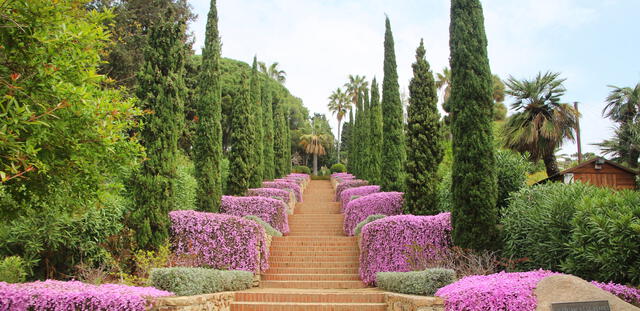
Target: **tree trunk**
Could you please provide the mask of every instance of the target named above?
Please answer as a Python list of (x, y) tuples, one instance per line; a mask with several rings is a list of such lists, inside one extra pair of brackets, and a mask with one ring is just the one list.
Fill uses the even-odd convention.
[(316, 153), (314, 153), (313, 156), (313, 174), (317, 176), (318, 175), (317, 166), (317, 159), (318, 157)]
[(554, 153), (550, 153), (543, 156), (543, 159), (548, 177), (554, 176), (560, 172), (558, 166)]
[(341, 138), (341, 120), (338, 120), (338, 138), (337, 143), (338, 141), (337, 152), (337, 158), (339, 164), (340, 162), (340, 156)]

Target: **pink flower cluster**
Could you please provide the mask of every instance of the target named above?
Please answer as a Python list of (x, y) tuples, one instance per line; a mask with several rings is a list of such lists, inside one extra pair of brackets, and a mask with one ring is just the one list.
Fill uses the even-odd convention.
[(364, 196), (351, 201), (343, 208), (345, 217), (343, 226), (345, 234), (353, 237), (355, 228), (361, 221), (365, 220), (368, 216), (376, 214), (381, 214), (389, 216), (402, 214), (403, 198), (403, 192), (380, 192)]
[(341, 205), (343, 208), (347, 206), (350, 201), (351, 201), (353, 196), (365, 196), (370, 194), (379, 192), (382, 187), (375, 185), (369, 186), (363, 186), (350, 188), (346, 189), (341, 193), (340, 198)]
[(296, 197), (296, 201), (298, 202), (302, 202), (302, 195), (301, 188), (296, 182), (290, 181), (266, 181), (262, 183), (262, 187), (267, 188), (272, 188), (283, 189), (293, 191)]
[(436, 295), (445, 299), (445, 311), (476, 311), (487, 310), (532, 311), (536, 309), (537, 303), (536, 298), (533, 292), (539, 281), (548, 276), (558, 274), (554, 272), (542, 270), (512, 273), (503, 272), (487, 275), (468, 276), (452, 284), (445, 286), (437, 291)]
[(292, 173), (288, 175), (287, 176), (287, 177), (291, 177), (302, 178), (308, 181), (309, 179), (310, 181), (310, 176), (309, 174), (299, 173)]
[(331, 175), (331, 179), (335, 180), (335, 182), (340, 183), (344, 182), (346, 180), (350, 180), (355, 179), (355, 176), (349, 173), (334, 173)]
[(253, 188), (247, 190), (247, 196), (258, 196), (272, 198), (276, 197), (288, 204), (290, 203), (290, 192), (286, 190), (274, 188)]
[(149, 308), (146, 298), (173, 296), (173, 293), (156, 289), (152, 287), (137, 287), (115, 284), (92, 285), (76, 281), (66, 281), (47, 280), (28, 283), (11, 284), (0, 282), (0, 311), (45, 310), (53, 311), (64, 310), (110, 310), (143, 311)]
[(221, 201), (221, 212), (227, 214), (243, 217), (244, 216), (252, 215), (260, 217), (262, 220), (268, 223), (274, 228), (284, 234), (289, 232), (287, 209), (287, 205), (284, 201), (277, 199), (259, 196), (246, 196), (242, 197), (230, 196), (222, 196)]
[(368, 181), (359, 179), (353, 179), (349, 180), (346, 180), (342, 182), (339, 183), (336, 188), (336, 196), (335, 200), (338, 201), (340, 200), (342, 192), (345, 190), (350, 188), (363, 186), (368, 185)]
[(175, 255), (195, 256), (196, 265), (210, 267), (215, 269), (230, 270), (242, 270), (254, 272), (266, 271), (268, 267), (268, 261), (269, 251), (266, 246), (265, 231), (263, 227), (256, 222), (236, 216), (223, 214), (200, 212), (188, 210), (170, 212), (172, 243)]
[(640, 289), (627, 286), (611, 282), (607, 283), (603, 283), (595, 281), (593, 281), (590, 283), (601, 289), (611, 293), (615, 295), (621, 299), (631, 304), (640, 305)]
[(361, 279), (366, 283), (372, 286), (375, 282), (376, 272), (402, 272), (411, 271), (406, 256), (408, 246), (414, 243), (421, 246), (430, 245), (434, 254), (450, 247), (451, 243), (451, 220), (450, 213), (442, 213), (434, 216), (420, 216), (406, 215), (390, 216), (365, 225), (362, 230), (360, 248), (360, 266), (359, 271)]

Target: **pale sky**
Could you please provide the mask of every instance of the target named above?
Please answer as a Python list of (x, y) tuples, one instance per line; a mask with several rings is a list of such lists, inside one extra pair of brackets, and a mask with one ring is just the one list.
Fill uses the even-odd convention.
[[(424, 37), (428, 60), (434, 72), (440, 72), (448, 63), (449, 0), (218, 0), (218, 14), (223, 56), (251, 63), (254, 54), (267, 63), (278, 62), (287, 75), (286, 86), (294, 95), (303, 99), (305, 105), (310, 111), (327, 114), (335, 130), (337, 122), (327, 111), (327, 98), (331, 92), (345, 83), (349, 74), (365, 75), (369, 80), (375, 76), (382, 82), (384, 26), (385, 13), (389, 16), (393, 33), (401, 92), (406, 90), (412, 74), (411, 67), (420, 39)], [(633, 86), (640, 81), (640, 43), (638, 39), (640, 0), (487, 0), (483, 2), (491, 71), (504, 79), (510, 75), (519, 78), (532, 78), (540, 71), (557, 71), (566, 79), (564, 102), (580, 102), (583, 151), (598, 152), (597, 147), (590, 145), (611, 137), (613, 124), (601, 116), (604, 100), (609, 92), (608, 84), (619, 86)], [(189, 26), (195, 37), (195, 51), (200, 54), (203, 43), (209, 0), (188, 0), (199, 18)], [(562, 152), (575, 153), (575, 145), (566, 142)], [(511, 101), (508, 97), (505, 102), (508, 107)]]

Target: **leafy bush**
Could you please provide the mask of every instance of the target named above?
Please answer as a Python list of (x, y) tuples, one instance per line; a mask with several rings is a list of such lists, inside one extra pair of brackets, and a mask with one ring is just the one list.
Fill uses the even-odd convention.
[(613, 192), (603, 190), (585, 198), (578, 204), (577, 211), (571, 223), (572, 228), (567, 247), (568, 251), (567, 257), (561, 266), (563, 272), (574, 274), (586, 279), (592, 279), (600, 281), (610, 281), (622, 283), (640, 284), (640, 192), (628, 190)]
[(186, 156), (181, 154), (178, 158), (178, 161), (174, 191), (174, 199), (175, 199), (172, 210), (195, 210), (196, 208), (195, 204), (196, 198), (197, 181), (194, 176), (194, 163)]
[(242, 197), (226, 196), (222, 196), (220, 209), (222, 213), (243, 217), (249, 215), (254, 215), (259, 217), (268, 223), (282, 233), (289, 233), (288, 216), (287, 212), (288, 206), (282, 200), (258, 196)]
[(151, 271), (151, 282), (153, 286), (159, 289), (172, 292), (179, 296), (187, 296), (205, 294), (226, 291), (234, 291), (247, 289), (251, 287), (253, 282), (253, 274), (247, 271), (233, 270), (217, 270), (205, 268), (191, 267), (173, 267), (156, 269)]
[(354, 230), (354, 235), (356, 235), (356, 236), (360, 235), (362, 228), (367, 224), (374, 221), (387, 217), (387, 215), (377, 214), (373, 214), (375, 215), (369, 215), (366, 219), (362, 221), (357, 224)]
[(399, 272), (378, 272), (376, 275), (376, 282), (377, 286), (384, 290), (406, 294), (433, 296), (437, 290), (456, 281), (456, 272), (450, 269), (434, 268), (421, 271)]
[(528, 260), (521, 263), (518, 267), (525, 270), (539, 269), (539, 268), (558, 271), (562, 262), (569, 256), (569, 250), (566, 245), (570, 240), (573, 226), (572, 222), (578, 204), (584, 197), (597, 195), (608, 191), (585, 184), (579, 183), (572, 184), (548, 183), (528, 188), (524, 188), (512, 195), (509, 205), (504, 209), (502, 218), (504, 246), (504, 256), (512, 258), (528, 258)]
[(298, 173), (311, 174), (311, 172), (310, 168), (306, 166), (298, 165), (293, 167), (292, 170), (293, 173)]
[(267, 188), (273, 188), (289, 190), (293, 192), (295, 194), (297, 203), (298, 202), (302, 202), (302, 196), (301, 187), (296, 182), (290, 181), (268, 181), (262, 183), (262, 187)]
[(26, 279), (25, 264), (21, 257), (15, 256), (11, 256), (0, 260), (0, 282), (17, 283), (24, 282)]
[(322, 166), (319, 170), (319, 176), (326, 176), (328, 178), (330, 177), (331, 171), (330, 169), (325, 166)]
[(328, 175), (312, 175), (311, 178), (313, 180), (330, 180), (330, 176)]
[(510, 194), (520, 189), (526, 185), (527, 177), (527, 173), (531, 165), (529, 161), (521, 155), (513, 151), (500, 149), (495, 152), (498, 187), (498, 195), (497, 206), (499, 211), (508, 205), (508, 201)]
[(381, 187), (376, 185), (366, 186), (348, 188), (341, 192), (340, 200), (342, 208), (344, 209), (352, 199), (354, 197), (360, 198), (369, 194), (376, 193), (380, 191)]
[(254, 215), (248, 215), (243, 218), (248, 219), (256, 222), (262, 226), (265, 230), (268, 235), (280, 237), (283, 236), (281, 232), (274, 228), (268, 223), (263, 220), (259, 217)]
[(346, 235), (353, 236), (355, 232), (355, 227), (362, 221), (366, 219), (369, 215), (380, 214), (389, 216), (392, 215), (398, 215), (402, 213), (403, 201), (403, 193), (399, 192), (380, 192), (371, 194), (351, 200), (343, 209), (344, 215), (344, 222), (343, 227)]
[(344, 164), (340, 163), (336, 163), (332, 165), (330, 169), (332, 173), (342, 173), (346, 172), (346, 167)]

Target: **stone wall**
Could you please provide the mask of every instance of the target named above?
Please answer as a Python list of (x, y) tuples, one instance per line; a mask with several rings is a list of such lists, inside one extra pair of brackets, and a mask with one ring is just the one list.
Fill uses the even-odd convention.
[(386, 297), (387, 311), (444, 311), (444, 300), (438, 297), (433, 297), (409, 295), (393, 293), (386, 293)]
[(221, 293), (206, 294), (202, 295), (173, 297), (157, 298), (149, 301), (152, 306), (149, 310), (153, 311), (231, 311), (231, 304), (234, 300), (235, 296), (235, 292), (219, 292)]

